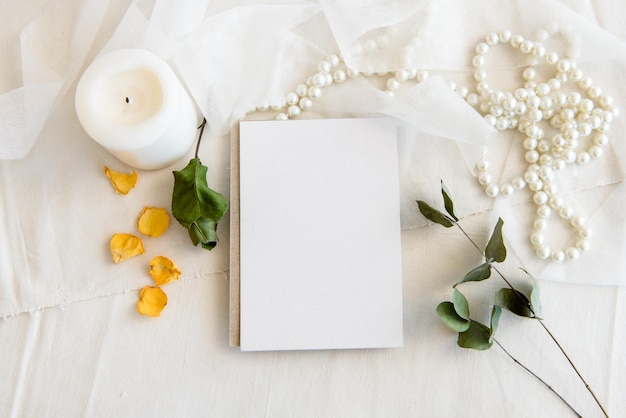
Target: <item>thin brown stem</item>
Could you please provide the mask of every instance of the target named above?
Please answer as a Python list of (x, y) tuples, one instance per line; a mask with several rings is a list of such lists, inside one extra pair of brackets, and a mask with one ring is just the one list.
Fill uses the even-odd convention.
[[(535, 319), (538, 319), (538, 321), (551, 338), (556, 345), (567, 360), (598, 406), (602, 411), (606, 418), (609, 418), (609, 415), (591, 387), (584, 378), (556, 337), (552, 333), (542, 320), (538, 318), (531, 304), (524, 300), (525, 303)], [(510, 282), (498, 268), (492, 264), (491, 266), (512, 291), (521, 299), (523, 299), (520, 293)], [(454, 222), (454, 223), (483, 257), (488, 261), (485, 254), (458, 222)]]
[(494, 338), (493, 340), (506, 355), (512, 360), (535, 378), (545, 386), (559, 398), (577, 417), (582, 418), (582, 415), (575, 410), (556, 390), (540, 377), (535, 373), (523, 364), (503, 347), (501, 343)]
[(207, 123), (206, 118), (205, 119), (204, 117), (202, 122), (198, 128), (200, 130), (198, 134), (197, 142), (195, 152), (195, 158), (198, 158), (199, 152), (200, 144), (206, 123)]

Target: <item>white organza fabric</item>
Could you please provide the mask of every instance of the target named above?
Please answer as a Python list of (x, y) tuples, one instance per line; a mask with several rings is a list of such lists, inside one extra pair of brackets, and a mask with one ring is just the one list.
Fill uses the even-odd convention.
[[(392, 97), (382, 92), (387, 77), (355, 78), (326, 88), (304, 117), (392, 116), (398, 121), (402, 222), (405, 229), (428, 224), (416, 209), (416, 198), (440, 205), (439, 180), (444, 180), (453, 194), (460, 217), (487, 211), (505, 220), (505, 235), (512, 258), (539, 278), (577, 283), (624, 284), (626, 277), (619, 261), (626, 255), (623, 204), (626, 192), (622, 182), (626, 176), (626, 117), (617, 117), (609, 133), (610, 143), (602, 157), (585, 166), (568, 167), (558, 180), (565, 199), (585, 216), (593, 230), (592, 249), (575, 262), (556, 264), (536, 259), (528, 242), (534, 207), (528, 190), (494, 200), (486, 197), (474, 177), (473, 166), (486, 147), (492, 166), (492, 176), (499, 182), (524, 173), (526, 165), (518, 134), (496, 131), (446, 83), (451, 80), (474, 91), (471, 63), (475, 45), (489, 32), (507, 28), (532, 40), (542, 36), (542, 29), (554, 34), (545, 44), (563, 55), (572, 54), (586, 74), (615, 99), (616, 107), (626, 110), (626, 87), (621, 80), (626, 67), (625, 33), (618, 36), (603, 30), (603, 21), (588, 18), (556, 0), (520, 0), (507, 2), (508, 13), (501, 13), (502, 2), (404, 1), (280, 1), (191, 1), (155, 0), (79, 1), (70, 7), (62, 0), (14, 4), (15, 24), (2, 29), (0, 40), (8, 58), (0, 69), (0, 143), (1, 229), (0, 316), (141, 287), (143, 264), (130, 264), (114, 271), (106, 258), (105, 241), (115, 229), (132, 229), (132, 215), (148, 202), (168, 207), (172, 169), (140, 173), (141, 186), (123, 200), (103, 194), (98, 202), (87, 197), (108, 187), (100, 169), (103, 162), (122, 171), (126, 168), (88, 138), (78, 123), (73, 107), (73, 91), (83, 69), (99, 54), (122, 47), (148, 48), (169, 62), (188, 89), (209, 125), (200, 157), (209, 166), (210, 186), (226, 194), (228, 190), (228, 131), (242, 117), (273, 118), (273, 112), (250, 115), (250, 111), (265, 102), (280, 106), (286, 94), (316, 72), (317, 63), (330, 54), (342, 54), (347, 64), (362, 72), (385, 72), (408, 68), (427, 70), (432, 76), (422, 83), (409, 83)], [(168, 238), (152, 244), (152, 251), (165, 250), (186, 264), (186, 271), (195, 276), (227, 270), (228, 251), (215, 251), (205, 258), (189, 253), (184, 231), (171, 228)], [(521, 70), (529, 64), (528, 57), (500, 45), (486, 65), (491, 85), (510, 91), (522, 85)], [(98, 255), (90, 263), (76, 262), (86, 250)], [(112, 274), (124, 276), (128, 280), (110, 281)], [(64, 275), (48, 276), (49, 268)], [(556, 225), (555, 234), (568, 238)], [(29, 197), (23, 190), (41, 191)], [(85, 233), (95, 241), (85, 244)], [(111, 220), (129, 218), (121, 224)]]

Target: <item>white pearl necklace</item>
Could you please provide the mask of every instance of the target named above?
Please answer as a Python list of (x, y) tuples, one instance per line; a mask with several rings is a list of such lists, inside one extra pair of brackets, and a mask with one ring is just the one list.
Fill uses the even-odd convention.
[[(509, 195), (526, 187), (532, 191), (537, 214), (529, 237), (538, 258), (558, 261), (578, 259), (581, 252), (588, 249), (591, 230), (585, 223), (585, 219), (564, 203), (554, 181), (556, 175), (571, 164), (585, 164), (601, 156), (608, 139), (606, 133), (618, 111), (613, 105), (612, 97), (604, 95), (570, 58), (560, 59), (556, 52), (548, 52), (542, 42), (528, 40), (507, 30), (489, 33), (483, 42), (477, 44), (472, 62), (477, 91), (473, 93), (452, 81), (448, 81), (449, 86), (481, 113), (488, 122), (498, 130), (516, 129), (525, 136), (522, 142), (528, 166), (524, 174), (499, 185), (493, 182), (486, 153), (476, 165), (477, 177), (487, 196)], [(313, 100), (320, 98), (324, 87), (360, 76), (384, 76), (389, 73), (362, 73), (347, 67), (339, 55), (331, 55), (317, 65), (318, 71), (285, 96), (284, 104), (271, 107), (267, 102), (255, 109), (259, 111), (277, 110), (276, 120), (286, 120), (300, 116), (302, 112), (312, 109)], [(544, 82), (536, 82), (537, 72), (532, 64), (522, 70), (523, 86), (512, 92), (495, 91), (487, 84), (487, 73), (483, 67), (490, 49), (500, 44), (506, 44), (555, 68), (553, 77)], [(544, 235), (554, 211), (577, 235), (575, 244), (562, 248), (548, 248)], [(386, 82), (386, 93), (393, 96), (402, 83), (413, 80), (419, 82), (426, 80), (429, 75), (426, 70), (407, 69), (396, 71)], [(586, 137), (589, 145), (584, 149), (581, 144)], [(570, 91), (564, 92), (566, 85)]]
[[(601, 156), (608, 141), (607, 132), (618, 111), (612, 104), (612, 98), (603, 94), (583, 72), (572, 59), (559, 59), (556, 52), (548, 52), (542, 42), (527, 40), (506, 30), (499, 33), (490, 33), (475, 48), (476, 54), (472, 61), (477, 92), (467, 95), (467, 101), (479, 111), (492, 126), (499, 130), (516, 129), (525, 136), (520, 142), (525, 150), (525, 161), (529, 164), (524, 174), (499, 185), (495, 184), (488, 172), (489, 163), (485, 156), (476, 165), (478, 180), (488, 196), (508, 195), (527, 186), (533, 193), (533, 201), (537, 208), (530, 239), (538, 258), (558, 261), (578, 259), (580, 252), (588, 249), (591, 229), (585, 225), (585, 219), (564, 203), (555, 183), (555, 177), (570, 164), (585, 164)], [(554, 67), (554, 75), (545, 82), (536, 82), (537, 72), (532, 64), (521, 71), (525, 84), (511, 93), (491, 89), (486, 81), (488, 75), (484, 69), (485, 58), (491, 48), (499, 44), (506, 44)], [(575, 243), (563, 249), (551, 249), (546, 245), (544, 233), (552, 216), (552, 212), (568, 223), (577, 237)]]

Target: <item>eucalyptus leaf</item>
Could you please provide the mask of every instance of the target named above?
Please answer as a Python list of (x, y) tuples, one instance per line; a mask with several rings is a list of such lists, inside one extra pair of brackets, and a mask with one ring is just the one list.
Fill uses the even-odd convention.
[(502, 262), (506, 259), (507, 251), (503, 241), (502, 232), (503, 220), (499, 218), (491, 237), (486, 247), (485, 252), (487, 259), (492, 260), (498, 262)]
[(541, 308), (540, 293), (539, 284), (537, 280), (526, 270), (523, 268), (519, 268), (523, 271), (530, 277), (533, 283), (533, 286), (530, 293), (530, 303), (536, 317), (541, 317)]
[(439, 304), (436, 309), (438, 315), (443, 322), (452, 330), (457, 332), (461, 332), (465, 331), (469, 328), (470, 324), (470, 320), (463, 318), (459, 316), (454, 307), (453, 303), (446, 301)]
[(469, 272), (452, 287), (455, 287), (462, 283), (474, 281), (481, 281), (487, 279), (491, 276), (491, 262), (486, 262), (473, 269)]
[(454, 288), (453, 295), (453, 302), (454, 308), (456, 312), (460, 317), (464, 319), (469, 320), (470, 315), (468, 302), (464, 295), (458, 290)]
[(469, 328), (465, 331), (459, 333), (457, 343), (460, 347), (465, 348), (479, 350), (484, 350), (489, 349), (492, 345), (490, 328), (474, 320), (470, 320)]
[(419, 209), (423, 216), (424, 216), (431, 221), (441, 225), (448, 228), (453, 226), (454, 222), (444, 214), (438, 210), (432, 207), (424, 201), (419, 200), (417, 201)]
[(492, 309), (491, 317), (490, 322), (490, 336), (489, 341), (491, 342), (492, 341), (498, 326), (500, 317), (501, 315), (502, 309), (499, 305), (494, 305)]
[(536, 317), (541, 317), (541, 311), (540, 290), (538, 282), (533, 278), (533, 287), (530, 294), (530, 303)]
[(495, 300), (495, 304), (503, 307), (515, 314), (520, 316), (532, 318), (534, 317), (532, 310), (530, 308), (530, 303), (528, 298), (522, 293), (509, 288), (503, 288), (496, 292)]
[(441, 190), (444, 201), (444, 205), (447, 213), (456, 221), (458, 221), (458, 219), (455, 213), (454, 208), (454, 204), (451, 195), (444, 182), (442, 180), (441, 182)]
[(188, 230), (193, 245), (201, 244), (203, 248), (210, 250), (217, 245), (217, 225), (228, 209), (228, 202), (224, 196), (209, 188), (206, 179), (207, 167), (203, 165), (198, 158), (193, 158), (183, 170), (173, 172), (175, 181), (172, 196), (172, 213), (179, 223)]

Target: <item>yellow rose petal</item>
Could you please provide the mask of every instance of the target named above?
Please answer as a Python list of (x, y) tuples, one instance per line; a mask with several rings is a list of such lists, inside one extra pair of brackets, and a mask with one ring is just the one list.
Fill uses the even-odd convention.
[(144, 250), (142, 242), (140, 238), (131, 234), (121, 233), (123, 234), (114, 234), (111, 239), (110, 244), (110, 250), (113, 261), (116, 264), (127, 259), (144, 253)]
[(146, 286), (141, 290), (139, 299), (136, 306), (136, 309), (140, 314), (153, 317), (158, 317), (167, 304), (167, 296), (163, 290), (158, 287)]
[(163, 234), (168, 229), (169, 223), (169, 216), (165, 208), (145, 207), (144, 208), (139, 217), (137, 223), (138, 229), (142, 234), (153, 237), (157, 237)]
[(157, 286), (160, 286), (179, 279), (181, 271), (176, 264), (166, 257), (162, 256), (158, 256), (151, 260), (150, 265), (150, 271), (149, 273), (155, 282)]
[(115, 189), (116, 192), (125, 195), (133, 188), (135, 187), (137, 180), (137, 173), (134, 168), (131, 174), (120, 173), (110, 169), (105, 165), (104, 170), (105, 174)]

